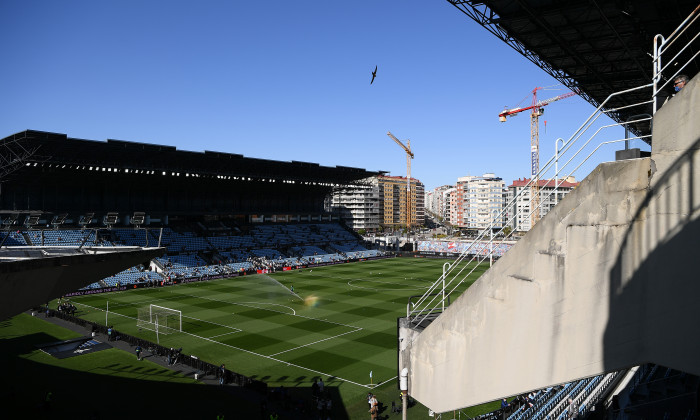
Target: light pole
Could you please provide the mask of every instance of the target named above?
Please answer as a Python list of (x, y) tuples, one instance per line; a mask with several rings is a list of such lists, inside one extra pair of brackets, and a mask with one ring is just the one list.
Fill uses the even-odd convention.
[(442, 311), (444, 314), (445, 308), (445, 280), (447, 271), (450, 269), (451, 265), (448, 262), (443, 264), (442, 286)]
[(408, 388), (407, 384), (408, 380), (408, 368), (402, 368), (400, 375), (400, 386), (402, 397), (402, 420), (407, 420), (407, 392)]
[(558, 204), (558, 174), (559, 176), (558, 169), (558, 165), (559, 149), (560, 151), (559, 144), (560, 140), (563, 148), (564, 142), (563, 138), (558, 138), (555, 143), (555, 174), (554, 179), (555, 177), (555, 205)]
[(493, 263), (493, 242), (494, 238), (493, 234), (495, 217), (494, 218), (494, 213), (496, 213), (496, 210), (492, 210), (490, 214), (491, 218), (490, 231), (490, 250), (489, 254), (490, 266), (491, 267)]

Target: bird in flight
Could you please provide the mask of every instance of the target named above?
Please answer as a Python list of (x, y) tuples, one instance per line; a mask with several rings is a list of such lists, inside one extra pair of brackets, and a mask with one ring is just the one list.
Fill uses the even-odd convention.
[(377, 66), (375, 66), (375, 68), (373, 72), (372, 73), (372, 78), (370, 84), (374, 83), (373, 82), (376, 77), (377, 70)]

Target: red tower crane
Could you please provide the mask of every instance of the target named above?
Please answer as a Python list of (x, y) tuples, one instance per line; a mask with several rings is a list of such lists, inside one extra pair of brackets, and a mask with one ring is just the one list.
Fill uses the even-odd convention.
[(530, 207), (531, 211), (531, 227), (533, 227), (540, 217), (539, 200), (539, 181), (538, 177), (539, 169), (539, 118), (544, 112), (544, 106), (548, 105), (553, 102), (576, 95), (576, 93), (571, 92), (537, 102), (537, 91), (545, 88), (542, 87), (535, 87), (532, 92), (533, 98), (531, 107), (518, 107), (511, 109), (506, 109), (499, 114), (499, 120), (505, 123), (507, 116), (513, 116), (524, 111), (531, 110), (531, 176), (532, 181)]

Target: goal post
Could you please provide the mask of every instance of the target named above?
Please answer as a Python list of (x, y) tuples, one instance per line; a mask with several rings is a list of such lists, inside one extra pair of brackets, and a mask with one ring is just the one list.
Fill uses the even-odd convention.
[(151, 304), (138, 309), (137, 327), (154, 331), (160, 334), (169, 334), (182, 331), (182, 315), (181, 311), (157, 305)]

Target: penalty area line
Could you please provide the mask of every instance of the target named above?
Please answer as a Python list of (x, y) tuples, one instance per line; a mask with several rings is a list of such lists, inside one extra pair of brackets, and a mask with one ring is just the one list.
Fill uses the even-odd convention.
[(378, 383), (376, 384), (374, 384), (364, 385), (368, 388), (373, 389), (377, 387), (381, 386), (398, 378), (398, 376), (395, 376), (391, 378)]
[(220, 334), (214, 336), (208, 337), (208, 339), (212, 339), (218, 337), (220, 337), (226, 335), (235, 334), (240, 332), (243, 330), (239, 330), (230, 332), (226, 333)]
[[(210, 298), (208, 297), (178, 293), (171, 291), (167, 291), (177, 296), (186, 296), (209, 301), (224, 303), (257, 309), (265, 310), (285, 315), (293, 316), (316, 321), (352, 328), (359, 328), (355, 326), (332, 321), (325, 320), (298, 314), (291, 308), (285, 305), (262, 302), (233, 302)], [(273, 309), (263, 308), (253, 305), (268, 305), (281, 306), (290, 309), (292, 309), (293, 313), (289, 313)]]
[[(273, 357), (261, 354), (245, 349), (234, 346), (194, 334), (183, 331), (181, 333), (206, 341), (220, 345), (246, 353), (273, 361), (300, 369), (306, 371), (333, 378), (367, 389), (371, 389), (373, 388), (326, 372), (320, 371), (284, 361)], [(81, 305), (105, 312), (103, 311), (105, 310), (84, 304)], [(138, 319), (133, 317), (117, 313), (114, 313), (121, 316), (132, 319)], [(202, 322), (208, 322), (207, 320)]]
[(298, 349), (306, 347), (322, 342), (333, 339), (352, 333), (357, 332), (362, 330), (362, 328), (357, 328), (356, 330), (350, 331), (323, 339), (317, 341), (302, 345), (286, 350), (276, 353), (269, 355), (271, 356), (275, 356)]

